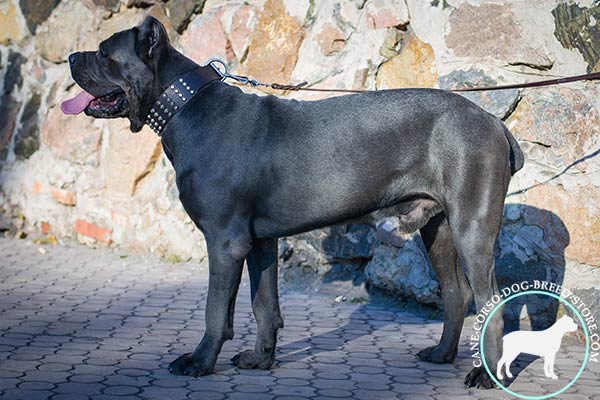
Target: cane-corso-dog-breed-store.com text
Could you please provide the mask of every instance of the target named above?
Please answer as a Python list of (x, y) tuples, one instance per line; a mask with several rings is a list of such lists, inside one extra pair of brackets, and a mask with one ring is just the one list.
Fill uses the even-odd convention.
[[(206, 330), (196, 349), (173, 360), (168, 368), (173, 374), (199, 376), (212, 373), (224, 341), (233, 338), (234, 303), (245, 262), (249, 271), (253, 312), (257, 323), (256, 346), (232, 358), (237, 367), (268, 369), (274, 363), (277, 333), (283, 326), (278, 297), (278, 238), (349, 221), (372, 223), (386, 217), (397, 216), (402, 232), (419, 231), (441, 284), (445, 323), (439, 344), (419, 351), (420, 360), (436, 363), (454, 362), (467, 309), (473, 298), (478, 309), (499, 292), (494, 273), (494, 248), (501, 226), (504, 201), (511, 177), (523, 166), (523, 155), (515, 139), (501, 121), (462, 96), (437, 89), (404, 89), (375, 91), (312, 101), (297, 101), (270, 95), (247, 94), (234, 85), (227, 84), (211, 64), (200, 66), (173, 48), (162, 23), (149, 16), (140, 25), (116, 33), (100, 43), (97, 50), (74, 53), (68, 56), (73, 79), (84, 91), (61, 105), (65, 114), (84, 114), (96, 118), (128, 118), (132, 132), (139, 132), (146, 123), (161, 137), (163, 149), (175, 170), (180, 199), (187, 214), (204, 235), (209, 255), (209, 285), (206, 308)], [(494, 375), (502, 353), (503, 323), (501, 311), (489, 323), (485, 341), (486, 357)], [(494, 384), (485, 369), (479, 366), (466, 375), (466, 385), (489, 389)]]

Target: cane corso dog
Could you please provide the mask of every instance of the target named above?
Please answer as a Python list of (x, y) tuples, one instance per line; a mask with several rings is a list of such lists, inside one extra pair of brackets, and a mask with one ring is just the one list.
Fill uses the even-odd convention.
[[(317, 101), (299, 101), (244, 93), (238, 86), (226, 84), (211, 65), (200, 66), (172, 48), (165, 29), (157, 19), (148, 16), (139, 26), (116, 33), (99, 44), (98, 50), (71, 54), (69, 60), (73, 79), (85, 91), (62, 105), (64, 113), (81, 113), (97, 118), (128, 117), (132, 132), (139, 132), (146, 123), (160, 135), (164, 151), (174, 167), (180, 199), (188, 215), (205, 236), (209, 255), (209, 284), (206, 309), (206, 332), (195, 350), (174, 360), (168, 368), (173, 374), (199, 376), (211, 373), (224, 341), (233, 338), (234, 305), (245, 261), (248, 267), (253, 311), (258, 325), (255, 349), (244, 351), (231, 360), (240, 368), (269, 369), (274, 362), (277, 330), (283, 327), (278, 298), (277, 275), (277, 238), (350, 221), (376, 221), (387, 216), (398, 216), (403, 232), (419, 230), (439, 279), (444, 308), (444, 329), (439, 344), (420, 351), (418, 358), (435, 363), (449, 363), (455, 359), (466, 312), (473, 296), (478, 310), (498, 291), (494, 271), (494, 246), (501, 227), (504, 200), (511, 176), (524, 165), (520, 147), (502, 122), (461, 96), (441, 90), (427, 89), (386, 90), (341, 96)], [(494, 374), (502, 352), (502, 312), (497, 312), (491, 321), (484, 342), (487, 363)], [(488, 388), (494, 384), (482, 367), (473, 369), (466, 377), (466, 385)]]

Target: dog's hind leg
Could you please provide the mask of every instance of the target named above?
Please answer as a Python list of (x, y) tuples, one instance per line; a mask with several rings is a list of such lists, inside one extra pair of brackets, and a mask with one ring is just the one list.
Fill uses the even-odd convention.
[(502, 358), (498, 361), (497, 366), (497, 370), (496, 374), (499, 380), (503, 379), (502, 370), (503, 365), (506, 365), (507, 375), (510, 373), (509, 368), (504, 358)]
[[(482, 312), (487, 302), (493, 299), (501, 299), (497, 284), (494, 265), (495, 243), (501, 229), (503, 205), (510, 175), (509, 164), (504, 160), (495, 158), (495, 153), (480, 153), (480, 158), (473, 159), (469, 169), (465, 170), (459, 180), (450, 185), (450, 190), (445, 193), (445, 202), (447, 206), (448, 219), (454, 243), (460, 257), (467, 280), (473, 292), (477, 313)], [(487, 328), (483, 340), (482, 352), (491, 373), (495, 375), (498, 361), (502, 356), (503, 307), (499, 307), (493, 316), (487, 318)], [(494, 387), (494, 382), (483, 366), (474, 368), (465, 379), (465, 385), (489, 389)], [(491, 311), (488, 306), (484, 315)]]
[(502, 358), (498, 361), (497, 366), (497, 376), (499, 380), (503, 379), (502, 372), (502, 366), (505, 366), (506, 374), (507, 378), (513, 378), (513, 376), (511, 372), (510, 371), (510, 367), (511, 363), (515, 360), (519, 353), (516, 354), (512, 353), (508, 353), (506, 352), (506, 348), (504, 348), (504, 352), (505, 352), (502, 356)]
[[(473, 292), (478, 313), (482, 311), (487, 301), (499, 295), (494, 269), (494, 246), (496, 235), (487, 235), (475, 228), (470, 228), (472, 232), (463, 232), (459, 237), (460, 251), (463, 255), (465, 274)], [(492, 373), (495, 374), (496, 365), (502, 353), (503, 311), (503, 307), (496, 311), (492, 317), (487, 322), (487, 328), (483, 341), (483, 348), (485, 359)], [(493, 387), (494, 383), (483, 367), (476, 367), (467, 376), (465, 382), (469, 387), (474, 386), (488, 389)]]
[(269, 369), (274, 362), (277, 330), (283, 327), (283, 322), (280, 311), (278, 296), (277, 276), (278, 272), (277, 239), (270, 238), (266, 239), (254, 239), (253, 247), (246, 259), (250, 278), (252, 306), (258, 329), (255, 349), (242, 352), (232, 358), (232, 362), (242, 369)]
[(443, 213), (439, 213), (430, 220), (420, 231), (424, 243), (441, 285), (441, 295), (443, 300), (444, 314), (444, 322), (442, 336), (438, 345), (423, 349), (417, 355), (421, 360), (436, 363), (448, 363), (453, 362), (456, 356), (464, 320), (467, 309), (472, 297), (470, 288), (460, 265), (457, 252), (454, 246), (447, 219)]

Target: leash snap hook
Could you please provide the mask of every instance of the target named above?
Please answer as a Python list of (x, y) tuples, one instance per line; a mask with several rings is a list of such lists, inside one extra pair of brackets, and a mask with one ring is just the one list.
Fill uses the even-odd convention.
[[(211, 67), (220, 77), (222, 82), (223, 81), (229, 76), (227, 64), (222, 60), (217, 58), (212, 58), (208, 60), (208, 62), (204, 65), (207, 65)], [(216, 65), (219, 64), (223, 67), (222, 68)]]

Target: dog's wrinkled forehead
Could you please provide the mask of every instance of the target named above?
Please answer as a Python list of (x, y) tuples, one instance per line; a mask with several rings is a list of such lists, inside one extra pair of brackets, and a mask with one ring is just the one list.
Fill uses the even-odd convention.
[(99, 44), (96, 56), (97, 64), (101, 69), (111, 74), (120, 74), (136, 61), (137, 57), (131, 57), (135, 50), (136, 32), (132, 29), (114, 33), (113, 35)]
[(125, 89), (150, 76), (149, 71), (151, 67), (144, 56), (143, 51), (140, 53), (142, 46), (140, 42), (140, 33), (139, 28), (135, 27), (130, 29), (118, 32), (99, 43), (98, 50), (90, 55), (88, 65), (91, 69), (88, 74), (96, 84), (115, 85)]
[(100, 51), (105, 53), (105, 55), (110, 56), (123, 56), (126, 54), (131, 55), (131, 51), (134, 47), (135, 38), (135, 34), (131, 28), (127, 30), (121, 31), (114, 34), (108, 38), (100, 42), (99, 47), (98, 45)]

